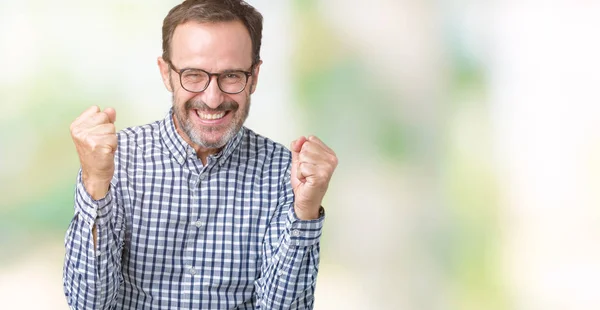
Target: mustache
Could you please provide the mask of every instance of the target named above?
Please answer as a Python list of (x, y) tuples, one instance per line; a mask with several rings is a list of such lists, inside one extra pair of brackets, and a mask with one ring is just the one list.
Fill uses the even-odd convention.
[(239, 108), (239, 104), (234, 101), (226, 101), (222, 103), (216, 108), (211, 108), (205, 103), (201, 100), (196, 99), (194, 100), (190, 100), (185, 103), (185, 109), (188, 110), (194, 109), (196, 110), (212, 112), (225, 112), (231, 110), (236, 110)]

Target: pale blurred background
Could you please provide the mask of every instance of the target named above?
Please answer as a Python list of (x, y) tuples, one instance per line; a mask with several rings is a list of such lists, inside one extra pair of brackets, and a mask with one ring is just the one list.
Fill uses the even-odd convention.
[[(247, 126), (286, 145), (301, 134), (317, 134), (337, 151), (340, 163), (326, 198), (327, 220), (322, 242), (322, 262), (318, 281), (316, 309), (455, 309), (459, 310), (496, 309), (600, 309), (600, 3), (596, 1), (372, 0), (274, 0), (249, 1), (263, 13), (265, 20), (260, 81)], [(69, 123), (88, 106), (116, 107), (118, 129), (162, 119), (171, 105), (169, 93), (163, 88), (155, 60), (161, 53), (161, 20), (178, 1), (149, 1), (1, 0), (0, 15), (0, 309), (67, 309), (62, 287), (63, 237), (73, 212), (73, 188), (79, 163), (69, 135)]]

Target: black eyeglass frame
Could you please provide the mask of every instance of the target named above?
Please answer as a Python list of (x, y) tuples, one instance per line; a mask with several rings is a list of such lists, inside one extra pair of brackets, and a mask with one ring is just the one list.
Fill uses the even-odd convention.
[[(223, 92), (227, 94), (238, 94), (242, 92), (246, 89), (248, 83), (248, 79), (253, 75), (252, 71), (253, 71), (255, 64), (251, 64), (250, 71), (235, 70), (231, 70), (223, 72), (217, 73), (212, 73), (202, 69), (194, 68), (187, 68), (180, 70), (176, 69), (174, 65), (169, 61), (166, 62), (172, 70), (176, 72), (179, 76), (180, 84), (182, 88), (189, 92), (196, 93), (200, 93), (206, 90), (212, 81), (212, 77), (215, 76), (217, 77), (217, 85), (219, 89)], [(198, 91), (193, 91), (186, 88), (183, 84), (182, 78), (182, 74), (188, 70), (194, 70), (203, 72), (207, 74), (208, 78), (207, 82), (203, 89)], [(243, 73), (246, 77), (244, 85), (240, 91), (236, 92), (229, 92), (222, 89), (218, 79), (224, 74), (231, 73), (233, 72), (239, 72)]]

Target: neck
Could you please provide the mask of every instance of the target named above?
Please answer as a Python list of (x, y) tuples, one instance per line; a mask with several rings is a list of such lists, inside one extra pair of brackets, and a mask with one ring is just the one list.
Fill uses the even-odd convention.
[(206, 165), (208, 156), (215, 154), (222, 150), (222, 148), (215, 149), (211, 149), (203, 148), (188, 141), (189, 144), (195, 149), (197, 156), (202, 162), (203, 165)]

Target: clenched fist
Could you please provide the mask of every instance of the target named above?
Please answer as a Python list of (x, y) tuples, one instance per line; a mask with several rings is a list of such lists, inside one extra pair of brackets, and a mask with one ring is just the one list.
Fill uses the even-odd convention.
[(82, 180), (86, 190), (92, 197), (97, 200), (102, 198), (107, 194), (114, 171), (114, 155), (117, 148), (117, 138), (114, 124), (116, 117), (116, 111), (111, 108), (107, 108), (102, 112), (98, 106), (92, 106), (86, 110), (71, 124), (70, 129), (72, 138), (79, 156), (82, 172)]
[(315, 136), (309, 136), (307, 140), (306, 136), (300, 138), (291, 143), (292, 160), (291, 175), (291, 182), (295, 197), (294, 210), (299, 219), (304, 220), (315, 219), (319, 217), (319, 209), (324, 196), (327, 190), (329, 182), (338, 162), (336, 155), (331, 149)]

